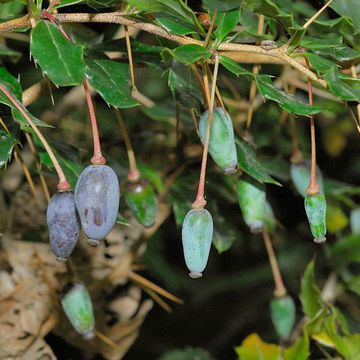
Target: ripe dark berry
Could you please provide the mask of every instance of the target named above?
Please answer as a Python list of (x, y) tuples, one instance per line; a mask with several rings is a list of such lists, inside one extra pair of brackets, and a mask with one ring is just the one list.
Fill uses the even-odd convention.
[(100, 242), (112, 229), (116, 221), (118, 213), (120, 194), (118, 178), (114, 171), (108, 165), (90, 165), (82, 172), (77, 182), (75, 190), (75, 203), (79, 214), (82, 227), (84, 232), (88, 238), (88, 243), (93, 246), (98, 246)]
[(59, 261), (66, 261), (69, 256), (70, 256), (76, 245), (79, 237), (80, 230), (80, 226), (74, 200), (74, 193), (70, 191), (58, 192), (53, 195), (48, 206), (46, 215), (49, 232), (50, 245), (53, 252)]

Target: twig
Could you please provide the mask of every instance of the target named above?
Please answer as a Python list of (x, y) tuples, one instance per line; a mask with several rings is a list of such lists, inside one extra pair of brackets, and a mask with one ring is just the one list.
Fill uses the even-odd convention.
[(160, 306), (166, 311), (169, 313), (172, 313), (172, 310), (170, 306), (155, 292), (154, 291), (147, 288), (143, 288), (144, 291)]
[(334, 0), (329, 0), (325, 5), (306, 22), (303, 26), (304, 29), (307, 29), (321, 14), (331, 3)]
[[(121, 24), (139, 29), (153, 34), (176, 42), (180, 44), (195, 44), (203, 46), (205, 42), (185, 36), (174, 35), (169, 33), (161, 27), (148, 23), (139, 22), (124, 16), (119, 12), (113, 12), (111, 13), (72, 13), (54, 14), (54, 18), (61, 22), (85, 23), (89, 22), (98, 23), (108, 23)], [(308, 69), (298, 60), (290, 57), (287, 53), (288, 47), (284, 46), (275, 49), (265, 50), (260, 46), (243, 44), (229, 43), (221, 43), (217, 50), (220, 51), (228, 51), (246, 54), (258, 54), (274, 58), (289, 64), (296, 69), (317, 83), (326, 88), (327, 84), (323, 79), (319, 79), (312, 71)], [(0, 24), (0, 32), (7, 32), (30, 26), (30, 22), (28, 16), (27, 16)]]
[(161, 295), (174, 302), (179, 304), (183, 304), (183, 301), (177, 297), (145, 278), (134, 272), (130, 271), (129, 274), (129, 279), (136, 283), (145, 287)]
[[(249, 94), (249, 106), (247, 116), (246, 124), (246, 128), (249, 129), (251, 125), (254, 111), (254, 107), (253, 106), (256, 94), (256, 83), (254, 79), (251, 82)], [(263, 14), (259, 16), (257, 34), (260, 35), (263, 33), (264, 27), (265, 18)], [(259, 73), (259, 64), (255, 64), (253, 67), (252, 71), (255, 76)]]

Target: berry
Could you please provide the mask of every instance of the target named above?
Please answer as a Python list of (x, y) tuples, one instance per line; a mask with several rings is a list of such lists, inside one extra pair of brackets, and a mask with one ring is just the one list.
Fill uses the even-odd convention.
[(267, 219), (270, 221), (270, 217), (272, 212), (271, 208), (268, 203), (267, 205), (265, 189), (264, 185), (254, 180), (247, 175), (243, 175), (238, 181), (237, 186), (237, 196), (238, 200), (243, 216), (245, 223), (249, 226), (251, 233), (259, 233), (262, 231)]
[(208, 210), (204, 209), (192, 209), (187, 214), (183, 222), (182, 235), (183, 250), (186, 264), (190, 272), (189, 276), (192, 278), (198, 278), (202, 276), (202, 273), (206, 266), (208, 259), (213, 236), (213, 222), (212, 217)]
[[(311, 173), (311, 163), (308, 161), (304, 161), (300, 163), (292, 163), (291, 165), (290, 172), (292, 181), (296, 189), (301, 196), (305, 197), (307, 188), (309, 184)], [(316, 170), (317, 178), (321, 191), (323, 191), (324, 186), (323, 185), (323, 177), (320, 169), (317, 166)]]
[[(234, 137), (233, 125), (230, 116), (222, 108), (218, 107), (213, 109), (213, 116), (211, 124), (211, 128), (209, 144), (209, 153), (217, 165), (228, 175), (235, 173), (237, 168), (237, 155)], [(207, 123), (209, 111), (205, 111), (202, 115), (199, 122), (200, 137), (203, 144), (205, 143)]]
[(295, 305), (293, 299), (287, 295), (282, 297), (272, 299), (271, 304), (271, 316), (272, 322), (279, 337), (284, 340), (288, 339), (290, 335), (294, 325), (295, 319)]
[(89, 340), (94, 337), (94, 331), (95, 323), (92, 302), (88, 291), (84, 285), (80, 283), (75, 284), (68, 284), (64, 289), (64, 293), (62, 297), (61, 302), (63, 309), (67, 317), (72, 325), (76, 331), (84, 337), (84, 339)]
[(151, 184), (147, 181), (143, 179), (140, 179), (136, 181), (127, 181), (125, 187), (124, 198), (126, 203), (139, 223), (140, 223), (146, 227), (151, 227), (155, 222), (157, 214), (157, 200), (155, 192)]
[(46, 215), (49, 232), (50, 245), (53, 252), (56, 256), (57, 260), (62, 261), (66, 261), (69, 256), (70, 256), (76, 245), (79, 237), (80, 230), (80, 226), (74, 200), (74, 193), (70, 191), (58, 192), (53, 195), (48, 206)]
[(326, 200), (324, 195), (321, 192), (313, 195), (309, 194), (305, 195), (305, 209), (306, 213), (310, 226), (311, 231), (313, 236), (316, 243), (322, 243), (326, 241)]
[(112, 229), (116, 221), (118, 213), (120, 194), (118, 178), (114, 171), (108, 165), (90, 165), (82, 172), (77, 182), (75, 190), (75, 203), (77, 208), (84, 233), (87, 235), (89, 244), (93, 246), (98, 246), (100, 242)]

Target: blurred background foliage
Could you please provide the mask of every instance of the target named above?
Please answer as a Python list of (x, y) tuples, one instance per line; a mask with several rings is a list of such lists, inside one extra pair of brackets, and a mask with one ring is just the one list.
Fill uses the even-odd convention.
[[(360, 46), (360, 6), (356, 0), (335, 0), (305, 31), (303, 24), (324, 5), (323, 1), (254, 0), (152, 1), (128, 0), (126, 6), (127, 14), (137, 21), (152, 22), (169, 33), (201, 40), (206, 36), (207, 27), (199, 17), (199, 12), (213, 14), (217, 10), (217, 26), (211, 39), (214, 47), (222, 43), (258, 44), (263, 40), (273, 40), (278, 48), (292, 38), (290, 49), (292, 57), (307, 56), (315, 74), (326, 81), (328, 90), (313, 82), (316, 108), (307, 107), (307, 77), (287, 64), (262, 63), (257, 77), (252, 75), (253, 65), (245, 53), (238, 55), (238, 63), (222, 57), (218, 85), (236, 132), (240, 169), (266, 185), (267, 198), (277, 219), (277, 226), (271, 235), (285, 285), (296, 306), (296, 326), (290, 341), (279, 341), (270, 318), (270, 302), (273, 297), (273, 281), (265, 248), (261, 236), (251, 234), (244, 223), (235, 194), (237, 175), (228, 177), (209, 159), (206, 183), (207, 207), (213, 216), (215, 232), (210, 259), (203, 278), (195, 281), (188, 277), (182, 254), (181, 224), (195, 197), (201, 161), (202, 147), (194, 128), (193, 115), (197, 119), (206, 108), (199, 85), (189, 64), (199, 64), (212, 56), (205, 48), (187, 48), (155, 35), (131, 29), (136, 85), (143, 97), (140, 104), (132, 98), (127, 53), (122, 27), (116, 24), (63, 24), (65, 30), (85, 55), (73, 65), (75, 70), (81, 65), (94, 90), (94, 98), (104, 153), (121, 180), (126, 178), (128, 163), (118, 124), (110, 105), (121, 109), (143, 176), (150, 181), (170, 210), (169, 215), (146, 242), (146, 249), (136, 255), (135, 263), (144, 265), (143, 275), (184, 300), (184, 305), (173, 305), (171, 315), (156, 305), (148, 314), (137, 339), (124, 359), (253, 359), (279, 359), (282, 349), (261, 342), (293, 346), (284, 358), (293, 359), (320, 358), (338, 355), (345, 359), (356, 359), (359, 353), (359, 334), (360, 258), (360, 216), (358, 208), (360, 199), (359, 114), (360, 84), (355, 78), (359, 72)], [(56, 151), (73, 186), (91, 154), (92, 145), (90, 125), (82, 91), (75, 87), (52, 87), (45, 81), (42, 93), (29, 107), (31, 114), (53, 128), (41, 128)], [(295, 138), (306, 160), (310, 159), (310, 133), (308, 116), (312, 112), (316, 113), (318, 165), (323, 175), (328, 208), (327, 216), (328, 230), (327, 242), (321, 246), (313, 243), (306, 219), (303, 201), (292, 182), (290, 170)], [(31, 47), (38, 67), (29, 56), (29, 28), (0, 34), (0, 82), (19, 84), (23, 90), (43, 80), (44, 65), (55, 53), (41, 51), (39, 41), (33, 34)], [(8, 185), (14, 144), (19, 144), (21, 152), (29, 152), (25, 133), (32, 131), (5, 105), (0, 108), (0, 116), (12, 134), (1, 131), (2, 196), (6, 211), (12, 207), (23, 178), (15, 189)], [(124, 7), (116, 1), (60, 0), (52, 4), (60, 13), (106, 12)], [(83, 349), (50, 332), (45, 339), (59, 359), (102, 358), (100, 353), (84, 354)], [(14, 0), (0, 4), (0, 21), (5, 22), (27, 14), (26, 2)], [(24, 241), (47, 242), (46, 229), (31, 222), (18, 231)], [(50, 160), (35, 137), (44, 174), (52, 192), (55, 183)], [(66, 84), (52, 77), (52, 73), (62, 74), (61, 67), (53, 66), (47, 73), (56, 85), (78, 85), (81, 81)], [(258, 91), (253, 104), (249, 105), (249, 92), (253, 78), (257, 81)], [(249, 106), (255, 108), (250, 130), (245, 125)], [(31, 6), (36, 18), (46, 2), (38, 1)], [(122, 201), (120, 211), (124, 222), (128, 222), (131, 216)], [(29, 169), (38, 184), (40, 175), (32, 159)], [(130, 285), (126, 281), (113, 290), (117, 294), (128, 291)], [(263, 34), (257, 33), (260, 15), (266, 16)], [(44, 38), (58, 29), (54, 26), (41, 34)], [(295, 53), (300, 46), (307, 49), (307, 54)], [(39, 209), (37, 217), (44, 217), (44, 209)], [(263, 357), (251, 353), (257, 347)], [(149, 297), (142, 293), (140, 302)], [(26, 202), (16, 204), (26, 209)]]

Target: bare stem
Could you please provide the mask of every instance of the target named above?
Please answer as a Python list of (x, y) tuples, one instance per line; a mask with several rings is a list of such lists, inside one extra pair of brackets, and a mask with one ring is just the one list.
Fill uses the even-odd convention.
[[(202, 159), (200, 175), (198, 189), (196, 198), (192, 206), (194, 208), (202, 208), (206, 205), (206, 201), (204, 197), (206, 172), (207, 159), (209, 144), (211, 129), (211, 125), (213, 116), (214, 100), (215, 100), (216, 84), (218, 72), (219, 62), (219, 55), (215, 53), (215, 59), (214, 72), (211, 90), (210, 103), (208, 114), (208, 119)], [(205, 88), (208, 88), (208, 84), (205, 83)]]
[[(310, 117), (311, 144), (311, 175), (309, 185), (307, 189), (306, 188), (306, 193), (312, 195), (319, 193), (320, 189), (318, 182), (317, 184), (316, 171), (316, 142), (315, 129), (314, 116), (313, 113)], [(308, 78), (308, 89), (309, 103), (312, 107), (313, 103), (312, 80)], [(310, 67), (307, 58), (306, 60), (307, 66)]]
[(94, 107), (90, 92), (88, 85), (87, 80), (83, 81), (84, 92), (85, 90), (86, 99), (89, 111), (92, 130), (94, 149), (93, 156), (91, 159), (91, 163), (94, 165), (102, 165), (106, 163), (106, 159), (102, 156), (101, 147), (99, 136), (99, 132), (98, 129), (96, 116)]
[(140, 173), (138, 169), (135, 155), (126, 127), (125, 123), (121, 115), (120, 111), (114, 109), (114, 112), (119, 124), (121, 135), (124, 141), (127, 153), (129, 164), (128, 180), (133, 181), (137, 181), (140, 177)]
[(129, 62), (130, 71), (130, 75), (132, 87), (132, 91), (135, 92), (137, 91), (135, 83), (134, 69), (133, 62), (131, 44), (130, 37), (128, 29), (128, 26), (124, 26), (125, 37), (127, 50)]
[(71, 188), (62, 169), (52, 150), (46, 140), (41, 133), (37, 127), (33, 122), (23, 106), (7, 89), (3, 84), (0, 84), (0, 89), (9, 99), (25, 118), (33, 130), (40, 140), (48, 154), (51, 160), (58, 175), (59, 181), (57, 186), (58, 190), (63, 191), (67, 191)]
[(276, 297), (280, 297), (285, 296), (287, 292), (283, 282), (281, 274), (277, 260), (273, 249), (270, 237), (268, 231), (264, 228), (262, 235), (263, 233), (263, 237), (266, 248), (270, 263), (275, 285), (275, 289), (274, 293)]
[[(256, 83), (254, 79), (251, 82), (251, 84), (249, 94), (249, 106), (247, 116), (246, 124), (246, 128), (249, 129), (251, 125), (254, 111), (254, 102), (256, 94)], [(260, 35), (263, 33), (265, 20), (264, 14), (259, 16), (257, 33)], [(260, 68), (258, 64), (254, 64), (252, 71), (255, 76), (259, 73), (259, 68)]]

